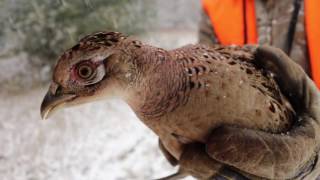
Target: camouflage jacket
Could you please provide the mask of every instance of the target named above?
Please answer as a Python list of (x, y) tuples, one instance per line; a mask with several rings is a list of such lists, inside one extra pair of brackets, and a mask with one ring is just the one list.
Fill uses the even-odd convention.
[[(294, 0), (255, 0), (255, 5), (257, 22), (258, 40), (258, 44), (265, 44), (274, 46), (280, 48), (282, 48), (286, 40), (288, 30), (294, 8)], [(309, 64), (307, 47), (304, 23), (304, 8), (302, 3), (299, 13), (292, 47), (291, 52), (289, 55), (292, 59), (302, 66), (305, 71), (310, 75), (310, 66)], [(199, 39), (200, 43), (210, 44), (219, 43), (216, 37), (210, 20), (207, 14), (203, 11), (199, 31)]]

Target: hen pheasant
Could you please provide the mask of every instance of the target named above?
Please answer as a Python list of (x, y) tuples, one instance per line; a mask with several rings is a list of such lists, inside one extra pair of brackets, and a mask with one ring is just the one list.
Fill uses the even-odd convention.
[[(189, 45), (170, 51), (144, 44), (139, 41), (116, 32), (99, 32), (87, 36), (80, 40), (78, 44), (68, 50), (60, 57), (54, 70), (52, 82), (48, 92), (43, 101), (41, 108), (42, 117), (47, 118), (52, 111), (65, 106), (75, 105), (109, 97), (119, 97), (129, 104), (138, 117), (142, 121), (159, 136), (161, 149), (172, 164), (180, 163), (181, 169), (180, 174), (191, 175), (202, 178), (215, 177), (224, 166), (210, 158), (211, 151), (201, 147), (210, 139), (212, 130), (222, 125), (229, 125), (277, 133), (285, 131), (291, 126), (294, 112), (287, 100), (281, 93), (272, 75), (255, 65), (253, 55), (248, 48), (240, 47), (228, 47), (220, 46), (210, 47), (203, 45)], [(190, 153), (195, 146), (199, 146), (204, 151), (199, 153), (199, 158), (203, 160), (202, 164), (197, 163), (197, 152)]]

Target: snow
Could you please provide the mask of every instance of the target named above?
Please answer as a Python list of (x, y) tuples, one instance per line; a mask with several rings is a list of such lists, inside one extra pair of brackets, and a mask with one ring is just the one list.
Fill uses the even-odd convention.
[(59, 180), (72, 179), (83, 180), (122, 179), (149, 179), (161, 177), (169, 174), (175, 172), (176, 169), (171, 167), (161, 154), (157, 145), (157, 137), (137, 119), (135, 115), (125, 103), (119, 100), (114, 100), (107, 102), (102, 101), (71, 108), (58, 112), (49, 119), (44, 121), (40, 119), (39, 110), (39, 105), (43, 96), (45, 93), (45, 89), (37, 89), (24, 94), (14, 96), (6, 94), (1, 94), (0, 111), (1, 116), (0, 127), (0, 143), (2, 146), (0, 150), (0, 174), (3, 180), (19, 180), (34, 179)]

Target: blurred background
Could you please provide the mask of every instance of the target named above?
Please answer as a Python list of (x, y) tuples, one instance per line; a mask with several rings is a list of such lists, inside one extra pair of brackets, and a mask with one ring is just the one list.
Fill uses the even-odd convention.
[(0, 0), (0, 145), (0, 180), (91, 180), (122, 179), (152, 179), (162, 177), (177, 170), (170, 166), (159, 151), (157, 137), (139, 121), (127, 105), (120, 101), (100, 102), (63, 110), (56, 114), (46, 121), (40, 119), (40, 103), (47, 89), (51, 74), (52, 68), (59, 54), (71, 46), (84, 35), (98, 31), (118, 31), (129, 35), (133, 35), (147, 43), (167, 49), (172, 49), (187, 44), (197, 42), (198, 23), (200, 19), (200, 0), (60, 0)]

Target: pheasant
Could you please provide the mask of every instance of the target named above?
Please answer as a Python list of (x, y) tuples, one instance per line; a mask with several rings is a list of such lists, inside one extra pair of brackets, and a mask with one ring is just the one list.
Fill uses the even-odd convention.
[[(234, 46), (221, 46), (189, 45), (169, 51), (148, 45), (117, 32), (99, 32), (84, 37), (73, 47), (62, 54), (55, 67), (50, 87), (41, 105), (41, 112), (42, 118), (47, 118), (53, 111), (60, 108), (112, 97), (122, 98), (133, 110), (139, 119), (159, 136), (160, 147), (169, 161), (174, 165), (180, 164), (180, 171), (175, 175), (168, 177), (172, 179), (189, 175), (204, 179), (217, 176), (227, 170), (234, 171), (225, 165), (214, 160), (213, 155), (214, 149), (206, 148), (208, 141), (218, 134), (210, 133), (216, 128), (225, 125), (258, 130), (274, 133), (281, 133), (289, 129), (293, 122), (294, 111), (286, 98), (281, 92), (271, 73), (264, 70), (254, 63), (254, 57), (249, 48)], [(242, 172), (243, 176), (252, 177), (249, 172)]]

